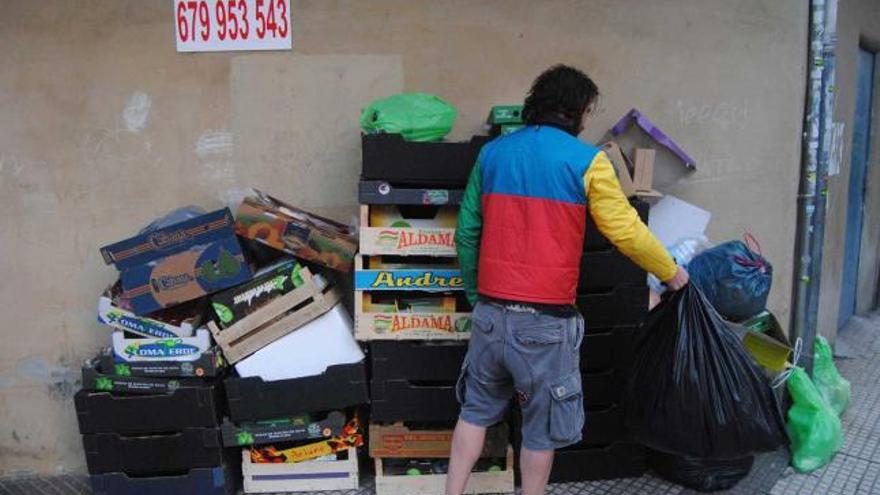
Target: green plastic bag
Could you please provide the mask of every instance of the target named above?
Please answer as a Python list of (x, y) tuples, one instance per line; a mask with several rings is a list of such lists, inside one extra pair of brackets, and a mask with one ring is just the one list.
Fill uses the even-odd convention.
[(787, 386), (792, 398), (793, 404), (788, 413), (787, 429), (791, 441), (792, 465), (797, 471), (806, 473), (817, 469), (827, 464), (843, 444), (843, 434), (840, 420), (831, 407), (825, 400), (803, 368), (795, 367), (788, 379)]
[(446, 136), (452, 129), (457, 113), (456, 109), (450, 104), (435, 95), (426, 93), (401, 93), (389, 97), (375, 100), (362, 110), (360, 121), (361, 128), (366, 133), (375, 133), (380, 132), (401, 134), (408, 141), (434, 141), (439, 140)]
[(813, 380), (820, 393), (823, 397), (839, 416), (847, 409), (851, 396), (851, 384), (840, 375), (834, 363), (831, 347), (824, 337), (818, 336), (815, 340), (814, 346), (815, 352), (813, 374)]

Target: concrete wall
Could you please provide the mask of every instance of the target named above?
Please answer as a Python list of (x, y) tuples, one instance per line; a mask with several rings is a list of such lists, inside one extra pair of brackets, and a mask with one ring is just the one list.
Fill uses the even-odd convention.
[(776, 269), (771, 308), (788, 321), (807, 35), (807, 2), (801, 0), (387, 1), (294, 1), (293, 52), (179, 55), (174, 48), (171, 1), (165, 0), (85, 0), (81, 2), (8, 0), (0, 17), (0, 198), (4, 218), (0, 225), (0, 305), (3, 317), (0, 352), (0, 472), (82, 470), (83, 463), (72, 402), (78, 363), (108, 341), (108, 331), (94, 322), (95, 298), (116, 275), (99, 257), (97, 247), (129, 235), (152, 218), (180, 205), (220, 206), (230, 189), (256, 186), (308, 208), (320, 209), (344, 220), (353, 218), (359, 161), (358, 111), (369, 99), (403, 90), (437, 92), (461, 110), (453, 136), (462, 137), (478, 132), (490, 105), (520, 101), (534, 76), (552, 63), (567, 62), (589, 71), (603, 92), (602, 107), (584, 137), (595, 140), (630, 107), (639, 107), (698, 160), (699, 171), (666, 190), (714, 212), (709, 235), (719, 241), (754, 232)]
[[(835, 120), (845, 124), (844, 145), (840, 174), (829, 179), (825, 246), (824, 251), (818, 329), (819, 333), (832, 337), (836, 335), (844, 259), (847, 199), (848, 195), (853, 123), (855, 109), (857, 61), (859, 44), (873, 51), (880, 50), (880, 3), (873, 0), (840, 0), (838, 17), (837, 82), (838, 91)], [(862, 240), (859, 264), (857, 298), (857, 313), (864, 313), (874, 308), (880, 267), (877, 247), (880, 243), (880, 138), (880, 119), (880, 92), (875, 92), (872, 137), (867, 178)], [(880, 74), (875, 74), (875, 91), (880, 85)]]

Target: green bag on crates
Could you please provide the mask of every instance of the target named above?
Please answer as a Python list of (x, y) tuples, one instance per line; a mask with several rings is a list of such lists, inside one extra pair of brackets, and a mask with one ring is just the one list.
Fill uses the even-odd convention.
[(446, 136), (452, 129), (457, 113), (453, 106), (436, 95), (425, 93), (401, 93), (388, 97), (375, 100), (362, 110), (360, 121), (361, 128), (366, 133), (375, 133), (380, 132), (401, 134), (406, 141), (434, 141), (439, 140)]
[(851, 384), (840, 375), (834, 363), (832, 349), (825, 337), (817, 336), (814, 345), (815, 352), (814, 359), (813, 380), (819, 392), (837, 414), (839, 416), (847, 409), (851, 396)]
[(788, 412), (787, 428), (791, 443), (792, 465), (797, 471), (806, 473), (817, 469), (827, 464), (843, 444), (843, 434), (840, 420), (802, 367), (794, 367), (787, 381), (787, 385), (793, 403)]

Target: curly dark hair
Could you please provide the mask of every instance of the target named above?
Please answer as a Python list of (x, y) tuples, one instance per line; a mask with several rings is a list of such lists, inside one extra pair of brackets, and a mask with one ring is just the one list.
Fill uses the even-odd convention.
[(546, 70), (535, 79), (525, 101), (523, 111), (523, 119), (527, 125), (532, 125), (546, 123), (556, 123), (569, 129), (575, 134), (580, 131), (581, 120), (583, 115), (599, 96), (599, 91), (595, 83), (583, 72), (572, 67), (560, 64)]

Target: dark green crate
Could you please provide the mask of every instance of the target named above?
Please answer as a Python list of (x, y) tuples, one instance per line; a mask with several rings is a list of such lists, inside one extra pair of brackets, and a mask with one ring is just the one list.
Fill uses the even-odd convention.
[(492, 108), (487, 120), (490, 125), (519, 124), (523, 124), (522, 115), (523, 105), (497, 105)]

